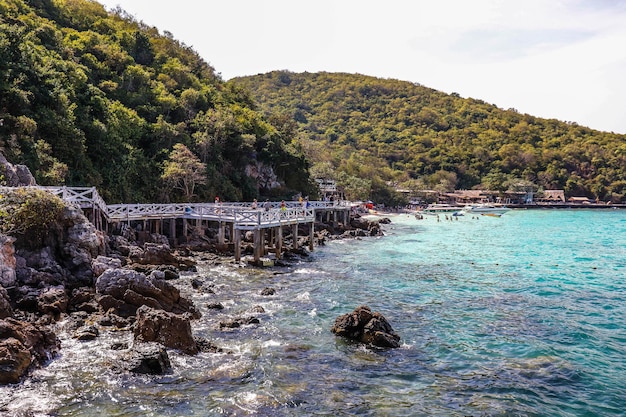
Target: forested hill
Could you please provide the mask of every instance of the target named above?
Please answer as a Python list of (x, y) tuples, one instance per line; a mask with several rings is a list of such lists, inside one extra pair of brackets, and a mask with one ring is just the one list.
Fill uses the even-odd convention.
[(302, 142), (314, 166), (313, 172), (337, 178), (356, 194), (370, 183), (375, 193), (383, 199), (389, 192), (383, 185), (390, 184), (411, 189), (432, 189), (441, 190), (483, 188), (495, 190), (518, 189), (565, 189), (567, 196), (577, 195), (616, 201), (624, 199), (626, 192), (626, 136), (593, 130), (573, 123), (541, 118), (519, 113), (514, 109), (504, 110), (480, 100), (462, 98), (457, 94), (447, 94), (409, 82), (338, 73), (295, 73), (280, 71), (238, 78), (231, 81), (247, 88), (264, 111), (289, 115), (298, 122)]
[[(120, 10), (110, 14), (98, 2), (87, 0), (0, 0), (0, 150), (12, 163), (27, 164), (40, 184), (97, 186), (108, 202), (147, 202), (191, 199), (212, 200), (216, 194), (228, 200), (249, 200), (261, 193), (289, 193), (293, 190), (307, 191), (310, 186), (306, 161), (292, 142), (295, 133), (288, 120), (268, 120), (256, 111), (249, 95), (232, 84), (226, 84), (198, 54), (168, 33), (160, 34), (158, 30), (134, 19)], [(284, 179), (282, 188), (258, 189), (258, 181), (246, 174), (246, 167), (254, 167), (249, 172), (266, 171), (273, 185), (278, 184), (270, 169)]]

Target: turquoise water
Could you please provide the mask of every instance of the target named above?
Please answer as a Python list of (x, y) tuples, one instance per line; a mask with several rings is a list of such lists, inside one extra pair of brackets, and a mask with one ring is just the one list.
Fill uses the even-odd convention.
[[(105, 346), (127, 336), (105, 331), (97, 342), (84, 343), (64, 338), (64, 356), (36, 374), (27, 384), (2, 391), (6, 410), (21, 407), (54, 416), (198, 416), (217, 415), (322, 416), (624, 416), (626, 408), (626, 210), (515, 210), (499, 218), (481, 217), (437, 222), (433, 216), (420, 221), (405, 215), (393, 216), (385, 237), (331, 242), (313, 253), (310, 259), (288, 268), (253, 270), (226, 265), (201, 267), (198, 277), (213, 285), (212, 291), (193, 291), (189, 275), (177, 282), (203, 312), (203, 318), (194, 324), (194, 334), (211, 339), (229, 353), (204, 353), (191, 358), (170, 351), (173, 373), (158, 377), (139, 377), (106, 371), (111, 353)], [(363, 303), (382, 313), (402, 337), (400, 349), (378, 350), (347, 342), (329, 333), (334, 319)], [(256, 315), (262, 324), (228, 331), (218, 329), (219, 320), (249, 314), (252, 307), (261, 305), (266, 311)], [(264, 297), (259, 294), (264, 287), (276, 288), (276, 296)], [(222, 302), (224, 310), (207, 310), (210, 302)]]

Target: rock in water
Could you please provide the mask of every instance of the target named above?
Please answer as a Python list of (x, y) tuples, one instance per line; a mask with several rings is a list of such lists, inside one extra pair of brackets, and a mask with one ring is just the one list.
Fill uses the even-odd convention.
[(148, 343), (136, 343), (130, 351), (123, 356), (122, 360), (123, 366), (122, 368), (134, 373), (148, 374), (155, 375), (160, 375), (165, 373), (171, 369), (171, 364), (165, 347), (154, 342)]
[(200, 314), (191, 301), (181, 296), (178, 289), (163, 279), (158, 278), (159, 271), (154, 271), (148, 276), (132, 270), (124, 269), (108, 269), (96, 280), (96, 291), (100, 297), (98, 301), (105, 312), (113, 307), (115, 314), (124, 317), (134, 316), (138, 308), (145, 305), (177, 314), (191, 313), (194, 318), (199, 318)]
[(191, 316), (190, 314), (179, 315), (167, 312), (163, 310), (155, 309), (144, 305), (137, 310), (137, 318), (134, 330), (134, 335), (136, 340), (146, 342), (158, 342), (167, 347), (178, 349), (187, 354), (194, 354), (198, 353), (198, 346), (193, 338), (190, 324)]
[(57, 354), (60, 348), (60, 341), (53, 332), (44, 327), (38, 327), (33, 324), (19, 321), (11, 318), (0, 320), (0, 384), (17, 383), (31, 366), (40, 366)]
[(353, 312), (338, 317), (331, 329), (334, 334), (374, 346), (396, 348), (400, 346), (399, 342), (400, 337), (393, 329), (383, 315), (377, 312), (372, 312), (368, 306), (361, 306), (356, 308)]

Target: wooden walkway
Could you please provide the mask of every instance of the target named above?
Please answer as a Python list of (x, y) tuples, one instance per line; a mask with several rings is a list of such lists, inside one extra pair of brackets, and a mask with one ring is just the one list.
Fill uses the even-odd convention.
[[(99, 230), (107, 230), (112, 225), (140, 223), (143, 230), (151, 230), (163, 234), (165, 230), (170, 229), (167, 234), (171, 241), (176, 242), (178, 226), (182, 222), (182, 238), (187, 239), (189, 226), (201, 228), (210, 222), (218, 224), (218, 245), (225, 245), (226, 229), (228, 228), (236, 260), (241, 260), (241, 234), (250, 231), (254, 232), (254, 261), (259, 263), (262, 256), (267, 254), (265, 231), (269, 231), (269, 243), (275, 253), (276, 258), (280, 258), (283, 244), (283, 227), (290, 226), (292, 230), (293, 249), (298, 248), (298, 225), (308, 225), (309, 233), (309, 249), (313, 251), (314, 233), (314, 222), (325, 215), (327, 220), (340, 221), (345, 223), (349, 222), (350, 205), (346, 203), (340, 204), (322, 201), (310, 201), (307, 208), (297, 201), (284, 202), (286, 207), (282, 209), (279, 202), (271, 202), (269, 210), (262, 208), (263, 203), (258, 202), (258, 208), (254, 209), (251, 202), (194, 203), (158, 204), (121, 204), (107, 205), (98, 193), (95, 187), (35, 187), (55, 194), (64, 200), (81, 208)], [(169, 227), (163, 227), (169, 222)]]

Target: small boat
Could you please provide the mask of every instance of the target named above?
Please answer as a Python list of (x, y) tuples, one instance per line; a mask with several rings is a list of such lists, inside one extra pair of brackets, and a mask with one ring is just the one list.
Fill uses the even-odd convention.
[(462, 212), (469, 214), (475, 214), (495, 216), (500, 216), (505, 213), (511, 210), (505, 206), (500, 205), (488, 204), (482, 203), (484, 204), (478, 204), (468, 205), (463, 208)]

